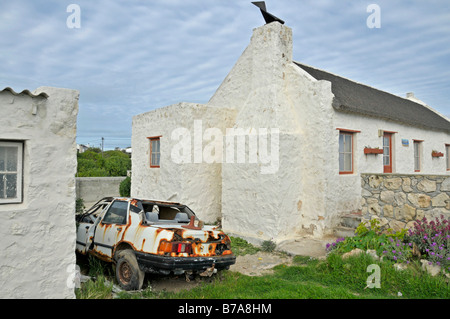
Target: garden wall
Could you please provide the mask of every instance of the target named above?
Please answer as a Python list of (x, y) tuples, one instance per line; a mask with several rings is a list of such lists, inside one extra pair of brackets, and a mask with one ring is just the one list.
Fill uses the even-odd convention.
[(123, 176), (119, 177), (76, 177), (76, 198), (82, 198), (87, 209), (92, 204), (104, 197), (112, 196), (120, 196), (119, 189), (120, 184), (126, 177)]
[(395, 174), (361, 174), (362, 198), (362, 214), (364, 219), (378, 218), (380, 222), (380, 226), (391, 228), (395, 231), (405, 228), (409, 228), (413, 226), (415, 220), (425, 217), (430, 220), (440, 216), (441, 214), (450, 219), (450, 176), (446, 175), (417, 175)]

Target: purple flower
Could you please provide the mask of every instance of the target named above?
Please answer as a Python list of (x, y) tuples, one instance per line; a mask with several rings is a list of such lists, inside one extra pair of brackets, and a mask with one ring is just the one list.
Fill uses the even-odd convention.
[(392, 258), (395, 260), (397, 260), (397, 257), (395, 256)]

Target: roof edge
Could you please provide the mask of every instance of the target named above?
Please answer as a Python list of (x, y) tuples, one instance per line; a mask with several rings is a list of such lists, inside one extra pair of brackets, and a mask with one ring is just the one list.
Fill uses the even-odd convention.
[(37, 95), (26, 89), (20, 92), (15, 92), (12, 88), (8, 87), (7, 87), (0, 91), (1, 92), (8, 92), (16, 96), (23, 95), (27, 95), (31, 97), (31, 98), (40, 97), (47, 98), (50, 96), (44, 92), (42, 92), (38, 94)]

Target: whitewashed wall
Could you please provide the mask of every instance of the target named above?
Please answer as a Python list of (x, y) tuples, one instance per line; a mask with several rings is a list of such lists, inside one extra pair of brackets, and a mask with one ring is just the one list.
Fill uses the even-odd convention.
[[(78, 109), (78, 91), (46, 87), (42, 87), (33, 92), (37, 94), (44, 92), (49, 95), (48, 99), (34, 98), (26, 94), (14, 95), (5, 91), (0, 94), (0, 139), (24, 141), (23, 172), (23, 202), (19, 204), (0, 204), (0, 235), (2, 246), (0, 250), (0, 298), (75, 298), (74, 289), (67, 285), (67, 281), (75, 265), (75, 188), (76, 158), (76, 125)], [(35, 105), (36, 115), (31, 113)]]
[[(222, 183), (221, 176), (221, 163), (208, 163), (202, 160), (198, 164), (194, 156), (194, 136), (199, 138), (195, 143), (201, 141), (201, 154), (210, 142), (207, 137), (203, 138), (204, 131), (209, 128), (216, 128), (225, 134), (225, 128), (232, 125), (235, 115), (235, 111), (224, 108), (215, 108), (200, 104), (188, 103), (180, 103), (142, 114), (133, 117), (132, 130), (132, 171), (131, 196), (141, 198), (176, 201), (188, 205), (204, 222), (213, 223), (220, 219), (221, 213), (221, 187)], [(177, 159), (172, 156), (172, 151), (180, 144), (181, 136), (171, 136), (176, 129), (184, 129), (190, 132), (185, 136), (191, 144), (191, 153), (190, 160), (184, 163), (177, 163)], [(160, 140), (161, 156), (159, 168), (150, 168), (150, 142), (146, 137), (161, 136)], [(201, 125), (200, 134), (195, 135), (194, 122)]]
[[(339, 175), (337, 165), (334, 174), (336, 181), (336, 191), (333, 196), (336, 203), (336, 210), (340, 212), (347, 212), (361, 208), (361, 200), (360, 173), (383, 173), (383, 160), (382, 155), (364, 155), (364, 146), (383, 148), (383, 138), (378, 136), (378, 130), (398, 132), (392, 135), (393, 145), (393, 173), (404, 174), (434, 174), (438, 175), (450, 173), (446, 169), (445, 144), (450, 143), (450, 134), (443, 132), (428, 130), (381, 119), (360, 116), (352, 114), (335, 112), (334, 128), (344, 128), (362, 131), (354, 134), (354, 160), (355, 170), (353, 175)], [(414, 152), (413, 139), (423, 140), (422, 161), (422, 168), (420, 172), (414, 172)], [(330, 144), (337, 154), (339, 131), (336, 131), (334, 138)], [(433, 149), (444, 153), (444, 157), (434, 158), (431, 155)], [(408, 139), (409, 143), (407, 147), (402, 145), (402, 139)], [(336, 166), (339, 161), (335, 159)]]

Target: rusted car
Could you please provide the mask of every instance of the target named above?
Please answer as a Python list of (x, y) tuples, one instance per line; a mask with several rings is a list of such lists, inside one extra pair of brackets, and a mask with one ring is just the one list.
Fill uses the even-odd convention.
[(145, 273), (170, 274), (195, 274), (212, 273), (222, 269), (228, 269), (237, 259), (232, 252), (230, 238), (215, 226), (204, 225), (189, 207), (179, 203), (116, 197), (107, 197), (100, 200), (89, 209), (82, 213), (76, 215), (77, 229), (76, 251), (82, 255), (91, 254), (102, 260), (115, 264), (116, 279), (122, 288), (126, 290), (133, 290), (142, 289)]

